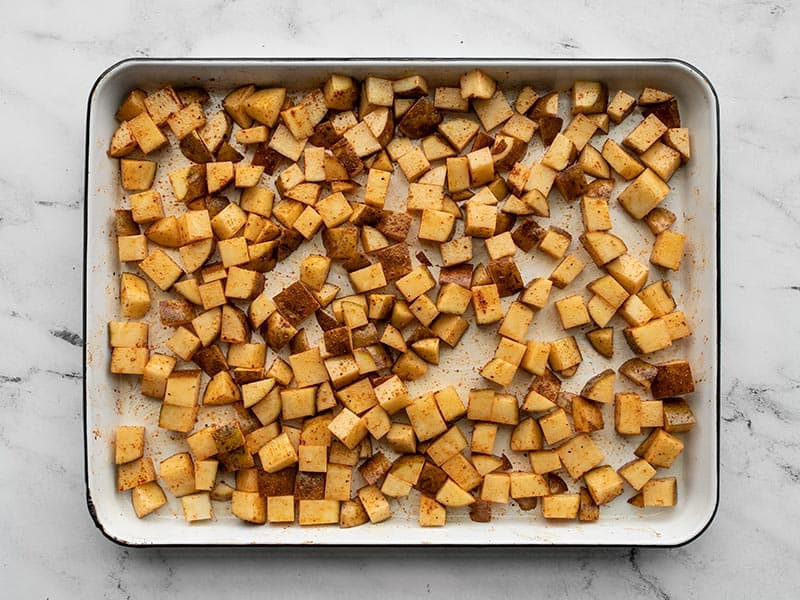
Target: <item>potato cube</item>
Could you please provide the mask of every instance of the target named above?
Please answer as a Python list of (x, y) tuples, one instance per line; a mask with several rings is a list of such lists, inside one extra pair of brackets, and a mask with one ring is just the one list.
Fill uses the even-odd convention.
[(488, 238), (494, 235), (497, 221), (497, 211), (494, 206), (481, 204), (476, 202), (471, 201), (466, 203), (464, 235), (468, 236), (482, 238)]
[(628, 254), (623, 255), (605, 265), (609, 274), (614, 277), (627, 292), (631, 294), (639, 292), (646, 282), (649, 276), (649, 268)]
[(244, 521), (257, 524), (262, 524), (266, 522), (267, 518), (267, 498), (261, 496), (259, 492), (254, 492), (233, 490), (231, 500), (231, 513), (236, 517)]
[(500, 302), (500, 297), (497, 285), (493, 284), (481, 285), (472, 287), (472, 298), (475, 311), (476, 321), (479, 325), (490, 324), (499, 321), (503, 316), (502, 306)]
[(557, 310), (563, 327), (566, 329), (587, 324), (591, 321), (583, 299), (582, 295), (573, 295), (556, 301), (555, 305)]
[(624, 302), (620, 308), (619, 313), (628, 323), (631, 327), (637, 327), (645, 324), (653, 319), (654, 315), (647, 305), (636, 295), (632, 295)]
[(573, 434), (573, 430), (566, 413), (563, 408), (559, 408), (541, 417), (538, 421), (547, 444), (553, 445), (567, 438)]
[(550, 352), (550, 344), (534, 340), (528, 340), (526, 344), (525, 352), (519, 366), (528, 372), (535, 375), (543, 375), (547, 366)]
[(660, 319), (655, 319), (642, 326), (625, 328), (624, 332), (626, 340), (633, 351), (638, 354), (646, 354), (660, 350), (670, 346), (672, 343), (670, 332), (665, 322)]
[(516, 373), (517, 367), (513, 364), (499, 358), (493, 358), (481, 369), (480, 373), (483, 377), (504, 387), (510, 385)]
[(549, 277), (553, 284), (562, 289), (568, 285), (581, 273), (585, 266), (583, 261), (573, 254), (566, 255), (553, 271)]
[(627, 146), (639, 154), (643, 153), (655, 143), (668, 129), (658, 118), (655, 114), (650, 114), (641, 122), (637, 126), (623, 141), (623, 145)]
[(623, 240), (613, 234), (603, 231), (592, 231), (583, 233), (579, 238), (582, 244), (597, 266), (602, 266), (612, 261), (622, 255), (627, 251), (627, 247)]
[(484, 454), (489, 455), (493, 454), (498, 429), (498, 425), (493, 423), (479, 423), (474, 423), (470, 447), (470, 451), (474, 454)]
[(316, 390), (313, 386), (303, 388), (290, 388), (281, 390), (280, 394), (282, 407), (282, 420), (288, 420), (304, 417), (313, 416), (316, 410)]
[(328, 427), (332, 434), (344, 444), (347, 448), (354, 449), (367, 436), (368, 431), (363, 420), (347, 408), (344, 408), (331, 422)]
[(539, 243), (538, 249), (554, 259), (561, 259), (571, 244), (572, 236), (564, 230), (556, 227), (551, 226), (544, 235)]
[(495, 175), (493, 158), (489, 147), (485, 147), (478, 150), (474, 150), (466, 155), (468, 162), (471, 187), (477, 188), (494, 180)]
[(110, 372), (114, 374), (134, 374), (138, 375), (143, 373), (149, 358), (149, 352), (148, 348), (113, 348), (111, 353)]
[(443, 433), (447, 430), (447, 425), (439, 410), (435, 397), (433, 393), (429, 393), (422, 396), (406, 407), (406, 412), (413, 428), (419, 441), (425, 441), (433, 438)]
[(372, 523), (378, 523), (387, 520), (393, 515), (387, 499), (377, 486), (373, 485), (369, 485), (358, 490), (358, 496), (369, 518)]
[(582, 433), (572, 438), (557, 448), (558, 454), (565, 468), (572, 478), (577, 480), (585, 473), (603, 461), (604, 457), (600, 450), (588, 434)]
[(415, 182), (430, 169), (430, 163), (421, 148), (415, 146), (411, 146), (408, 151), (402, 154), (397, 160), (398, 165), (405, 176), (408, 182)]
[(474, 503), (475, 499), (470, 493), (462, 488), (452, 479), (448, 478), (440, 488), (436, 494), (436, 501), (441, 504), (448, 507), (457, 507), (466, 506)]
[(520, 297), (520, 301), (534, 308), (543, 308), (547, 303), (552, 286), (552, 281), (544, 278), (536, 278), (526, 287)]
[(161, 478), (170, 490), (177, 498), (195, 492), (195, 468), (190, 454), (186, 453), (178, 453), (166, 459), (162, 460), (159, 469)]
[(482, 481), (482, 477), (475, 468), (461, 453), (457, 453), (441, 465), (442, 470), (463, 490), (469, 491), (479, 486)]
[(192, 522), (205, 520), (209, 520), (213, 518), (213, 514), (210, 495), (207, 491), (191, 494), (182, 497), (181, 499), (184, 516), (187, 522)]
[(641, 431), (641, 419), (642, 403), (638, 394), (632, 393), (617, 393), (615, 396), (615, 427), (618, 434), (625, 435), (638, 435)]
[(264, 445), (258, 452), (263, 469), (268, 473), (273, 473), (297, 463), (299, 458), (294, 446), (291, 442), (289, 436), (284, 432)]
[(681, 164), (681, 153), (667, 145), (657, 141), (647, 150), (640, 157), (643, 163), (657, 174), (663, 181), (667, 182)]
[(556, 171), (562, 171), (573, 161), (577, 153), (577, 149), (571, 139), (559, 132), (541, 159), (541, 164)]
[(267, 518), (270, 523), (293, 523), (295, 519), (295, 505), (294, 496), (289, 495), (283, 496), (270, 496), (266, 498), (267, 506)]
[(493, 129), (511, 118), (514, 114), (513, 110), (506, 99), (505, 94), (502, 90), (497, 90), (488, 98), (481, 98), (475, 97), (472, 102), (472, 107), (480, 120), (483, 127), (487, 132)]
[(142, 374), (141, 391), (143, 395), (150, 397), (163, 399), (166, 392), (167, 382), (169, 376), (172, 372), (176, 363), (176, 359), (167, 355), (157, 354), (153, 354), (149, 359), (145, 366)]
[[(560, 459), (556, 450), (537, 450), (529, 453), (529, 459), (534, 473), (539, 474), (544, 474), (558, 470), (562, 467)], [(549, 491), (545, 480), (542, 484), (544, 487), (544, 495), (548, 493)]]
[(581, 210), (584, 227), (587, 231), (605, 231), (611, 229), (611, 223), (608, 202), (605, 198), (600, 198), (584, 195), (581, 199)]
[(691, 155), (689, 131), (687, 128), (669, 128), (663, 137), (664, 142), (669, 146), (679, 152), (683, 163), (689, 160)]
[(638, 159), (628, 153), (625, 149), (609, 137), (604, 143), (601, 153), (601, 158), (618, 174), (627, 181), (641, 174), (645, 169)]
[(158, 126), (147, 112), (142, 112), (126, 122), (131, 135), (134, 139), (144, 154), (148, 154), (168, 144), (168, 140), (161, 131)]
[(503, 473), (489, 473), (485, 475), (481, 489), (480, 498), (486, 501), (503, 504), (507, 504), (509, 499), (510, 487), (511, 482), (509, 474)]
[(142, 518), (153, 512), (162, 506), (167, 503), (167, 498), (160, 486), (156, 481), (151, 481), (134, 487), (131, 491), (131, 497), (134, 510), (138, 518)]
[(650, 263), (676, 271), (680, 269), (686, 237), (685, 235), (673, 232), (669, 230), (665, 230), (657, 235), (653, 245), (650, 259)]
[(436, 286), (436, 282), (425, 265), (420, 265), (407, 274), (399, 279), (394, 283), (407, 302), (410, 302)]
[(643, 485), (642, 489), (643, 505), (646, 507), (674, 506), (677, 502), (677, 481), (675, 477), (667, 477), (669, 478), (651, 479)]
[(437, 527), (444, 526), (446, 521), (446, 508), (434, 499), (426, 495), (420, 495), (419, 512), (419, 523), (421, 527)]
[(327, 456), (328, 448), (325, 446), (309, 445), (300, 445), (298, 449), (298, 471), (324, 473), (327, 471)]
[(452, 214), (438, 210), (424, 209), (422, 213), (418, 235), (419, 239), (440, 242), (446, 242), (452, 234), (455, 223), (455, 218)]
[(619, 124), (626, 116), (632, 112), (636, 104), (635, 98), (620, 89), (615, 95), (609, 104), (606, 111), (609, 117), (614, 123)]
[(584, 480), (591, 495), (594, 501), (598, 505), (602, 505), (609, 502), (624, 492), (624, 481), (611, 466), (604, 465), (596, 468), (589, 471), (584, 474)]
[(645, 169), (618, 197), (619, 201), (628, 213), (635, 219), (641, 219), (666, 198), (670, 190), (669, 186), (651, 169)]
[(120, 262), (135, 262), (143, 260), (147, 255), (147, 238), (143, 235), (131, 235), (127, 236), (117, 236), (117, 242), (118, 254)]
[(117, 490), (121, 492), (143, 485), (156, 479), (156, 474), (151, 457), (143, 457), (133, 461), (117, 465), (116, 474)]
[(145, 434), (145, 428), (140, 426), (120, 426), (116, 428), (115, 445), (115, 464), (118, 465), (136, 460), (142, 457), (144, 452)]
[(636, 455), (644, 459), (654, 467), (669, 468), (683, 451), (684, 444), (679, 438), (671, 434), (660, 428), (656, 428), (651, 433), (640, 445), (635, 452)]
[(407, 388), (399, 378), (395, 375), (378, 385), (374, 387), (374, 393), (381, 407), (390, 415), (408, 406), (411, 402)]
[(548, 358), (550, 367), (556, 371), (564, 371), (579, 364), (582, 360), (582, 356), (575, 340), (574, 336), (570, 336), (551, 341), (550, 353)]
[(577, 518), (580, 505), (580, 495), (573, 493), (563, 493), (561, 494), (550, 495), (542, 497), (542, 514), (545, 519), (573, 519)]
[(446, 283), (440, 287), (436, 303), (437, 310), (442, 313), (459, 315), (464, 313), (467, 309), (472, 299), (472, 293), (468, 290), (454, 283)]
[(656, 469), (643, 459), (636, 459), (624, 465), (618, 469), (618, 473), (637, 491), (641, 490), (644, 485), (653, 478), (656, 473)]
[(195, 472), (195, 490), (202, 491), (210, 492), (214, 487), (218, 469), (219, 461), (215, 460), (199, 460), (194, 462)]
[(562, 134), (573, 143), (577, 152), (581, 152), (587, 145), (590, 139), (594, 134), (598, 128), (596, 123), (586, 116), (582, 114), (576, 114)]
[(642, 401), (640, 411), (640, 424), (642, 428), (655, 427), (664, 427), (663, 401), (659, 400), (653, 400), (651, 401)]

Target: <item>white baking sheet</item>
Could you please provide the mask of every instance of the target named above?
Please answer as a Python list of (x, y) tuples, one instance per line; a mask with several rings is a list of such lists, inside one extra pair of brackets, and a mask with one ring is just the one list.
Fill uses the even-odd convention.
[[(183, 544), (283, 545), (294, 544), (617, 545), (677, 545), (695, 538), (713, 518), (718, 496), (718, 275), (717, 252), (718, 214), (718, 105), (711, 85), (696, 69), (682, 62), (667, 60), (343, 60), (130, 60), (114, 66), (100, 77), (90, 96), (87, 133), (85, 294), (86, 298), (85, 401), (87, 497), (93, 517), (105, 535), (121, 543), (140, 545)], [(138, 395), (138, 377), (110, 376), (107, 321), (118, 319), (118, 279), (121, 268), (117, 259), (112, 228), (112, 210), (123, 206), (125, 196), (119, 187), (117, 161), (106, 158), (106, 148), (116, 125), (113, 115), (127, 91), (137, 86), (151, 91), (163, 85), (203, 85), (216, 92), (242, 83), (279, 84), (300, 90), (318, 87), (332, 71), (360, 77), (371, 74), (393, 78), (419, 72), (431, 85), (454, 84), (462, 73), (477, 66), (496, 78), (505, 90), (532, 84), (536, 90), (568, 90), (575, 79), (601, 79), (613, 90), (623, 89), (635, 95), (646, 85), (669, 90), (678, 97), (683, 126), (691, 128), (693, 159), (669, 180), (672, 191), (663, 204), (679, 216), (674, 229), (688, 235), (684, 265), (678, 274), (664, 274), (673, 284), (676, 301), (689, 317), (694, 334), (653, 357), (657, 361), (680, 357), (691, 361), (697, 383), (690, 401), (699, 425), (684, 437), (686, 449), (672, 468), (658, 474), (678, 477), (679, 505), (670, 509), (635, 509), (623, 500), (635, 493), (630, 489), (610, 505), (602, 507), (598, 523), (545, 521), (538, 509), (524, 513), (513, 505), (497, 507), (491, 524), (473, 523), (464, 509), (449, 509), (446, 528), (420, 528), (417, 523), (417, 492), (402, 502), (392, 501), (395, 516), (384, 523), (343, 530), (337, 527), (251, 526), (231, 517), (227, 504), (214, 502), (215, 520), (189, 525), (183, 521), (180, 502), (170, 496), (169, 504), (141, 521), (134, 516), (128, 493), (116, 493), (112, 442), (114, 429), (121, 424), (147, 424), (147, 453), (156, 461), (186, 448), (181, 436), (157, 429), (158, 402)], [(476, 372), (491, 357), (496, 345), (495, 327), (478, 329), (473, 324), (455, 350), (445, 350), (435, 375), (409, 384), (412, 395), (454, 383), (465, 400), (468, 389), (489, 385)], [(564, 290), (553, 289), (549, 305), (535, 317), (528, 337), (547, 340), (563, 336), (552, 301), (581, 291), (584, 284), (600, 275), (576, 239), (582, 229), (578, 204), (567, 206), (555, 191), (551, 194), (551, 219), (538, 219), (540, 223), (565, 225), (575, 238), (571, 248), (589, 264), (579, 278)], [(595, 354), (582, 333), (591, 327), (572, 330), (585, 356), (577, 375), (564, 381), (561, 388), (577, 393), (588, 378), (610, 365), (613, 369), (632, 355), (623, 340), (620, 317), (615, 317), (615, 358), (609, 362)], [(613, 432), (613, 407), (605, 407), (606, 430), (592, 434), (604, 451), (608, 463), (617, 468), (632, 458), (642, 435), (625, 441)], [(652, 237), (640, 224), (633, 224), (612, 201), (613, 230), (627, 242), (630, 252), (647, 263)], [(304, 246), (268, 276), (266, 289), (271, 295), (296, 278), (298, 261), (311, 248), (321, 248), (318, 235), (314, 244)], [(557, 262), (535, 251), (531, 256), (516, 255), (525, 281), (549, 274)], [(634, 116), (612, 130), (611, 137), (620, 140), (640, 119)], [(510, 389), (521, 397), (531, 377), (518, 374)], [(396, 186), (403, 177), (397, 169), (387, 207), (398, 201)], [(528, 164), (542, 155), (537, 136), (526, 159)], [(638, 390), (622, 376), (617, 377), (617, 391)], [(166, 169), (159, 167), (157, 183), (167, 192)], [(163, 340), (164, 332), (151, 325), (151, 340)], [(432, 246), (426, 252), (435, 265), (439, 253)], [(520, 455), (514, 461), (521, 466), (528, 462)], [(476, 262), (483, 257), (476, 242)], [(462, 422), (462, 430), (468, 435), (471, 427)], [(568, 108), (563, 94), (562, 113)]]

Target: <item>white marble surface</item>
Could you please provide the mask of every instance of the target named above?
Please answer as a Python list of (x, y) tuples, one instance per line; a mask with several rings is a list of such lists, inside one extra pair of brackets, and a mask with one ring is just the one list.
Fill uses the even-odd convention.
[[(800, 277), (796, 268), (800, 225), (797, 164), (800, 88), (796, 47), (800, 23), (800, 6), (791, 2), (750, 1), (643, 4), (639, 2), (506, 2), (487, 0), (472, 8), (451, 8), (436, 0), (368, 3), (240, 2), (86, 2), (82, 5), (33, 0), (5, 11), (0, 30), (0, 123), (6, 141), (0, 148), (0, 338), (6, 346), (0, 366), (0, 579), (7, 598), (158, 598), (175, 594), (212, 597), (251, 589), (308, 597), (370, 594), (479, 597), (494, 596), (665, 598), (702, 597), (796, 597), (800, 590), (800, 529), (794, 508), (800, 501), (800, 447), (798, 443), (800, 367), (793, 350), (800, 327)], [(675, 550), (396, 550), (308, 549), (282, 550), (140, 550), (119, 548), (103, 538), (90, 521), (84, 501), (81, 396), (81, 257), (83, 149), (86, 97), (98, 73), (117, 60), (132, 56), (370, 56), (677, 57), (691, 61), (708, 75), (719, 93), (722, 115), (723, 352), (721, 502), (715, 522), (699, 540)]]

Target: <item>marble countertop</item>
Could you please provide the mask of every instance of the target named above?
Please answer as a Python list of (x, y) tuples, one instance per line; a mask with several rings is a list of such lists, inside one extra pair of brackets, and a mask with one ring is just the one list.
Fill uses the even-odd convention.
[[(6, 11), (0, 29), (0, 122), (8, 142), (0, 148), (0, 238), (8, 252), (0, 253), (0, 335), (7, 347), (0, 365), (0, 531), (0, 578), (8, 598), (125, 598), (182, 596), (211, 597), (246, 589), (307, 597), (382, 594), (389, 596), (510, 597), (514, 595), (639, 598), (730, 597), (796, 597), (800, 588), (800, 527), (792, 508), (800, 502), (800, 446), (798, 442), (800, 370), (791, 342), (800, 331), (800, 277), (796, 268), (800, 227), (797, 165), (800, 88), (796, 47), (800, 8), (795, 2), (754, 1), (666, 3), (642, 11), (642, 2), (484, 2), (470, 9), (446, 7), (444, 2), (419, 1), (358, 3), (264, 2), (85, 2), (81, 6), (33, 0)], [(470, 550), (258, 549), (135, 550), (114, 546), (95, 529), (86, 509), (84, 494), (81, 395), (81, 288), (84, 128), (87, 93), (103, 69), (123, 58), (142, 56), (372, 56), (677, 57), (697, 65), (717, 87), (721, 110), (723, 297), (721, 412), (721, 499), (715, 522), (697, 541), (677, 549)]]

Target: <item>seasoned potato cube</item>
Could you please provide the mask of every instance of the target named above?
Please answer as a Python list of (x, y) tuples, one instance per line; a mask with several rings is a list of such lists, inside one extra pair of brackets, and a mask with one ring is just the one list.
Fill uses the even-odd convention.
[(513, 110), (506, 99), (505, 94), (502, 90), (497, 90), (488, 98), (477, 98), (473, 99), (472, 104), (473, 109), (487, 132), (491, 130), (510, 119), (514, 114)]
[(642, 403), (638, 394), (632, 393), (617, 393), (615, 396), (615, 428), (617, 432), (622, 435), (638, 435), (641, 431), (641, 419)]
[(556, 171), (562, 171), (573, 161), (577, 153), (576, 147), (572, 140), (563, 134), (559, 132), (541, 159), (541, 164)]
[(424, 209), (422, 213), (418, 235), (419, 239), (440, 242), (446, 242), (452, 234), (455, 223), (455, 218), (452, 214), (438, 210)]
[(581, 209), (584, 228), (588, 231), (606, 231), (611, 229), (611, 223), (608, 202), (605, 198), (594, 197), (585, 195), (581, 199)]
[(161, 478), (170, 490), (177, 498), (195, 492), (195, 468), (190, 454), (186, 453), (179, 453), (161, 461), (159, 469)]
[(395, 284), (406, 301), (410, 302), (436, 286), (436, 282), (425, 265), (420, 265), (409, 273), (396, 281)]
[(549, 361), (550, 367), (556, 371), (563, 371), (579, 364), (582, 360), (581, 354), (574, 336), (569, 336), (551, 342)]
[(694, 391), (694, 380), (690, 365), (686, 360), (674, 360), (655, 365), (656, 369), (656, 373), (651, 383), (651, 391), (655, 399), (673, 397), (691, 393)]
[(126, 122), (130, 134), (144, 154), (148, 154), (168, 144), (168, 140), (161, 131), (158, 126), (147, 112), (142, 112)]
[(267, 518), (267, 498), (261, 496), (259, 492), (254, 492), (234, 490), (231, 497), (231, 513), (236, 517), (244, 521), (257, 524), (262, 524), (266, 522)]
[(624, 302), (620, 308), (619, 313), (628, 323), (631, 327), (637, 327), (645, 324), (653, 319), (654, 315), (647, 305), (636, 295), (632, 295)]
[(473, 286), (471, 292), (476, 321), (480, 325), (490, 324), (501, 320), (503, 316), (502, 306), (500, 301), (500, 297), (497, 285), (493, 284)]
[(660, 350), (670, 346), (672, 343), (670, 332), (665, 322), (660, 319), (655, 319), (642, 326), (625, 328), (624, 332), (626, 340), (633, 351), (638, 354), (646, 354)]
[(645, 168), (638, 159), (631, 155), (621, 146), (611, 138), (607, 138), (603, 145), (601, 153), (601, 158), (607, 162), (609, 166), (625, 180), (629, 180), (640, 175)]
[(555, 259), (561, 259), (571, 244), (572, 236), (564, 230), (557, 227), (551, 226), (540, 240), (538, 249)]
[(618, 197), (619, 201), (628, 213), (635, 219), (641, 219), (666, 198), (670, 190), (669, 186), (651, 169), (645, 169)]
[(386, 498), (377, 486), (373, 485), (369, 485), (358, 490), (358, 496), (369, 518), (372, 523), (378, 523), (389, 519), (392, 515), (391, 508)]
[(656, 473), (656, 469), (643, 459), (636, 459), (624, 465), (618, 469), (619, 475), (627, 481), (635, 490), (639, 491)]
[(138, 375), (143, 373), (149, 358), (149, 352), (148, 348), (113, 348), (111, 353), (110, 372), (114, 374), (134, 374)]
[(286, 433), (283, 433), (266, 443), (258, 452), (263, 469), (268, 473), (274, 473), (280, 470), (298, 463), (298, 456), (294, 446)]
[(134, 510), (138, 518), (142, 518), (153, 512), (168, 502), (162, 489), (156, 481), (150, 481), (134, 487), (131, 491), (131, 497)]
[(573, 493), (563, 493), (561, 494), (550, 495), (542, 497), (542, 514), (545, 519), (577, 519), (580, 505), (580, 495)]
[(628, 254), (623, 255), (605, 265), (608, 272), (628, 293), (633, 294), (639, 292), (646, 282), (649, 276), (649, 270), (647, 266)]
[(484, 478), (480, 496), (481, 500), (497, 503), (507, 504), (509, 499), (510, 487), (511, 482), (509, 474), (503, 473), (488, 473)]
[(656, 236), (650, 258), (650, 263), (676, 271), (680, 269), (686, 237), (685, 235), (673, 232), (670, 230), (665, 230)]
[(421, 527), (437, 527), (444, 526), (446, 521), (446, 511), (445, 507), (434, 499), (426, 495), (420, 495), (419, 512), (419, 523)]
[(496, 83), (494, 79), (479, 69), (475, 69), (462, 75), (460, 79), (460, 85), (461, 97), (464, 99), (476, 98), (481, 99), (486, 99), (490, 98), (494, 95), (496, 88)]
[(649, 114), (623, 141), (623, 145), (627, 146), (639, 154), (643, 153), (655, 143), (668, 129), (654, 114)]
[(553, 411), (541, 417), (538, 422), (543, 434), (544, 438), (549, 445), (553, 445), (567, 438), (573, 434), (573, 430), (568, 419), (566, 411), (562, 408), (558, 408)]
[(156, 474), (151, 457), (143, 457), (117, 466), (116, 475), (117, 490), (121, 492), (156, 480)]
[(656, 428), (651, 433), (640, 445), (634, 453), (641, 458), (643, 458), (654, 467), (669, 468), (683, 451), (684, 445), (680, 438), (673, 435), (660, 428)]
[(564, 330), (587, 324), (591, 321), (583, 299), (582, 295), (574, 295), (556, 301), (555, 305)]
[[(539, 450), (528, 453), (532, 469), (537, 474), (544, 474), (556, 471), (562, 467), (560, 459), (556, 450)], [(543, 477), (541, 484), (543, 487), (541, 495), (545, 495), (550, 492), (546, 482)]]
[(619, 90), (610, 102), (606, 111), (609, 117), (614, 123), (618, 124), (633, 111), (636, 104), (636, 99), (622, 90)]
[(583, 261), (573, 254), (566, 255), (553, 271), (549, 278), (556, 286), (562, 289), (571, 283), (582, 271), (585, 266)]
[(677, 502), (677, 481), (675, 477), (667, 477), (669, 478), (651, 479), (643, 485), (642, 489), (643, 505), (646, 507), (674, 506)]
[(207, 491), (199, 492), (181, 497), (182, 508), (186, 522), (192, 522), (205, 520), (209, 520), (213, 518), (213, 514), (210, 495)]
[(582, 433), (572, 438), (558, 447), (557, 451), (565, 468), (573, 479), (578, 479), (585, 473), (603, 461), (604, 457), (600, 450), (588, 434)]
[(469, 167), (471, 187), (475, 188), (493, 181), (495, 176), (494, 167), (494, 161), (489, 147), (485, 147), (477, 150), (474, 150), (466, 155)]
[(591, 495), (594, 501), (598, 505), (604, 505), (623, 493), (624, 489), (624, 482), (622, 478), (611, 466), (604, 465), (595, 468), (584, 474), (584, 480)]
[(497, 211), (494, 206), (481, 204), (476, 202), (471, 201), (466, 203), (465, 218), (465, 228), (464, 232), (466, 236), (482, 238), (488, 238), (494, 235), (496, 229), (497, 219)]

